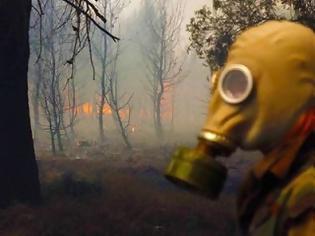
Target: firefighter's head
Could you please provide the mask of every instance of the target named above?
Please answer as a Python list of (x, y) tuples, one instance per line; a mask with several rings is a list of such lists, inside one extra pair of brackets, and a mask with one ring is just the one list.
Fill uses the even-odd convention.
[(313, 108), (315, 104), (315, 36), (312, 30), (299, 24), (285, 21), (271, 21), (245, 31), (240, 35), (230, 49), (226, 63), (222, 69), (213, 77), (214, 86), (213, 93), (209, 105), (209, 112), (207, 120), (200, 137), (211, 142), (211, 136), (220, 135), (230, 141), (230, 145), (238, 146), (246, 150), (269, 150), (279, 143), (296, 123), (301, 115)]
[(315, 104), (315, 35), (312, 30), (299, 24), (285, 21), (269, 21), (258, 26), (251, 28), (240, 35), (230, 49), (226, 63), (212, 78), (212, 94), (209, 104), (208, 116), (200, 135), (200, 143), (195, 150), (178, 152), (174, 157), (167, 171), (167, 176), (173, 180), (186, 183), (200, 189), (207, 190), (209, 186), (219, 184), (215, 188), (215, 193), (223, 183), (226, 172), (213, 160), (209, 162), (207, 155), (230, 154), (238, 147), (247, 150), (260, 150), (266, 153), (278, 145), (298, 123), (303, 115), (313, 113)]

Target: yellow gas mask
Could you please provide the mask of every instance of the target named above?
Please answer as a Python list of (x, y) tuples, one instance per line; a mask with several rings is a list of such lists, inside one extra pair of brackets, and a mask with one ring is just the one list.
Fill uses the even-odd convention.
[(299, 24), (285, 21), (270, 21), (244, 31), (230, 48), (227, 60), (223, 68), (212, 76), (212, 95), (209, 105), (208, 117), (199, 136), (199, 143), (195, 149), (181, 148), (175, 153), (166, 171), (166, 177), (172, 181), (213, 197), (217, 197), (221, 190), (227, 175), (227, 169), (214, 158), (218, 156), (230, 156), (237, 147), (247, 150), (258, 150), (267, 153), (279, 145), (298, 121), (301, 116), (315, 107), (315, 35), (312, 30)]

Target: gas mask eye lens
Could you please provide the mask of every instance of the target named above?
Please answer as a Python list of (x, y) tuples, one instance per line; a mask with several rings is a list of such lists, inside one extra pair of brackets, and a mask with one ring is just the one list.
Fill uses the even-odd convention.
[(243, 65), (231, 65), (224, 70), (219, 80), (219, 89), (221, 97), (228, 103), (235, 104), (239, 103), (243, 101), (249, 96), (251, 91), (253, 87), (253, 81), (252, 76), (248, 68)]
[(248, 82), (244, 75), (241, 71), (234, 70), (227, 73), (227, 74), (223, 81), (222, 88), (224, 93), (229, 97), (233, 99), (237, 99), (241, 97), (246, 91), (247, 85), (248, 87)]

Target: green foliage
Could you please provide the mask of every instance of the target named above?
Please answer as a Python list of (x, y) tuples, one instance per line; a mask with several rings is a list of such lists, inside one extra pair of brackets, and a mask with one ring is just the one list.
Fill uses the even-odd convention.
[(315, 27), (314, 1), (310, 0), (304, 1), (274, 1), (270, 0), (266, 1), (244, 0), (213, 0), (213, 10), (206, 6), (195, 12), (195, 15), (187, 26), (187, 30), (190, 34), (190, 45), (189, 50), (194, 49), (199, 57), (205, 60), (205, 64), (210, 66), (211, 70), (215, 70), (223, 65), (226, 59), (228, 49), (239, 33), (247, 28), (261, 23), (268, 20), (284, 19), (282, 11), (287, 10), (292, 11), (291, 20), (299, 21), (313, 28)]
[(294, 10), (295, 14), (295, 18), (294, 20), (306, 25), (314, 30), (315, 30), (315, 1), (313, 0), (282, 0), (283, 3), (287, 5), (290, 5)]

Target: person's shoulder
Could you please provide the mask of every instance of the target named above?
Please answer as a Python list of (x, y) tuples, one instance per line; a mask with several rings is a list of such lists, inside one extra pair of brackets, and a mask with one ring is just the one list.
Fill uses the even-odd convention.
[(289, 217), (293, 219), (310, 210), (315, 210), (315, 166), (310, 166), (293, 179), (289, 185), (284, 190), (286, 198), (286, 208), (288, 211)]

